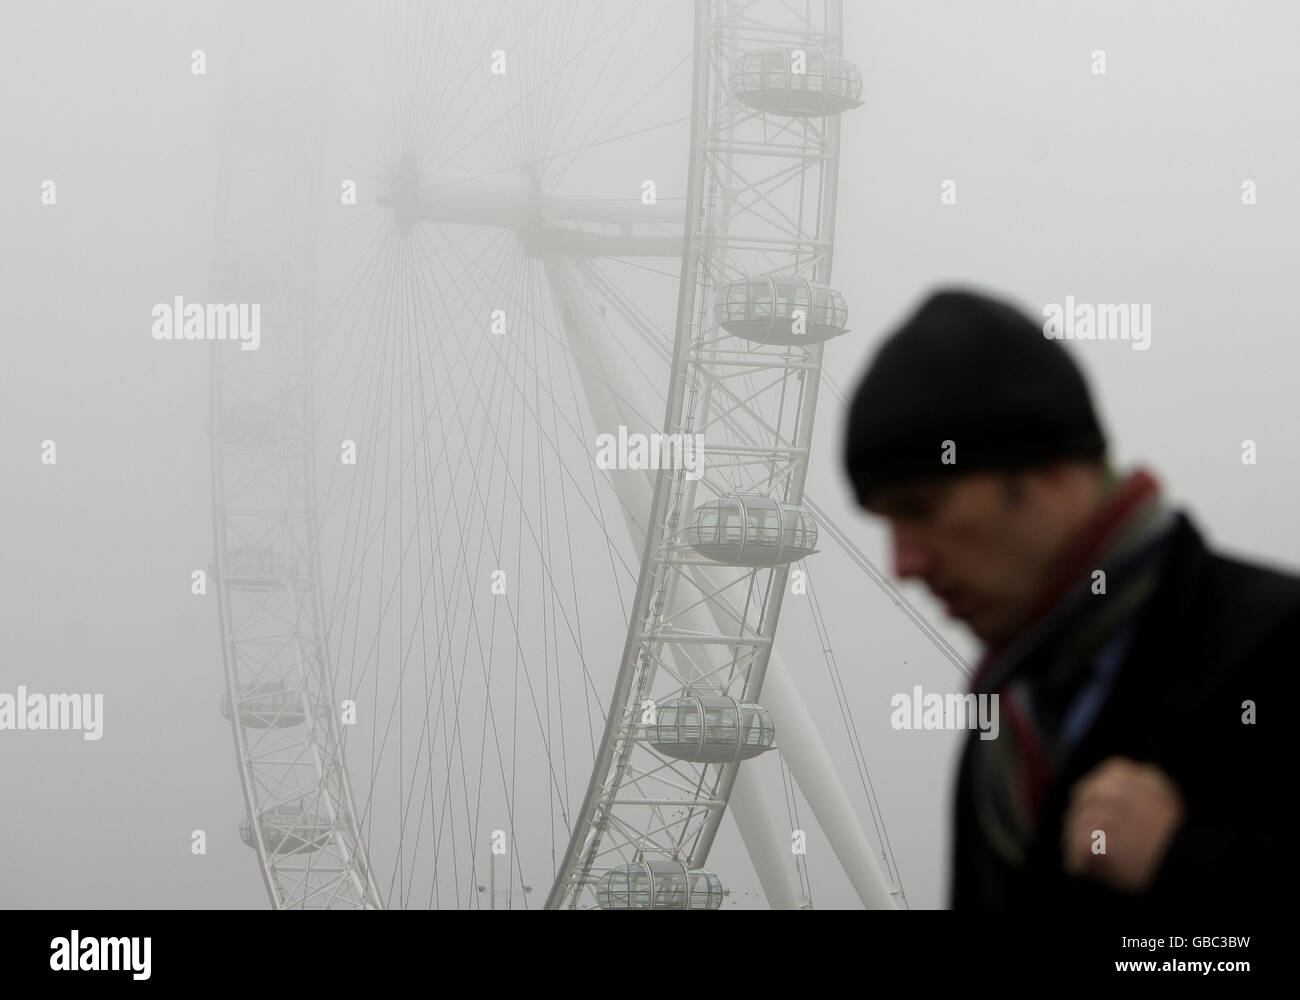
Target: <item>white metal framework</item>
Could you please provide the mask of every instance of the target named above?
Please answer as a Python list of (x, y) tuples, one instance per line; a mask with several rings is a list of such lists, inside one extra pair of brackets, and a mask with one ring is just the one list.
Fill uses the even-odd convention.
[[(394, 11), (324, 17), (318, 7), (249, 8), (232, 89), (218, 212), (215, 296), (262, 304), (262, 349), (214, 343), (212, 388), (214, 523), (227, 695), (245, 795), (244, 840), (256, 850), (273, 907), (495, 906), (498, 894), (528, 906), (532, 883), (550, 884), (547, 907), (718, 908), (726, 887), (705, 867), (724, 814), (731, 811), (770, 906), (808, 905), (767, 790), (741, 764), (778, 751), (864, 906), (894, 907), (902, 893), (887, 841), (872, 845), (773, 642), (791, 572), (827, 538), (886, 589), (889, 585), (804, 493), (826, 341), (847, 329), (846, 299), (831, 282), (841, 115), (861, 103), (861, 75), (843, 53), (840, 1), (696, 0), (688, 51), (646, 66), (672, 5), (558, 3), (443, 5), (395, 1), (398, 27), (367, 60), (382, 57), (396, 95), (385, 115), (358, 99), (358, 124), (382, 130), (377, 178), (357, 208), (324, 210), (356, 164), (330, 146), (329, 112), (356, 96), (328, 90), (323, 39), (332, 29), (352, 39)], [(595, 436), (630, 431), (701, 437), (703, 468), (603, 469), (592, 457)], [(668, 127), (684, 120), (685, 198), (646, 202), (632, 194)], [(571, 178), (586, 152), (632, 149), (615, 195)], [(318, 257), (345, 260), (343, 277), (317, 287)], [(662, 112), (655, 90), (676, 83), (683, 103)], [(495, 79), (483, 70), (499, 45), (510, 71)], [(505, 887), (497, 890), (497, 854), (506, 855)], [(341, 465), (341, 442), (360, 457)]]
[[(684, 466), (657, 472), (637, 594), (602, 746), (575, 831), (547, 905), (578, 907), (609, 872), (647, 857), (664, 858), (702, 870), (736, 782), (740, 762), (684, 761), (663, 753), (644, 735), (658, 705), (701, 693), (759, 702), (790, 569), (783, 546), (797, 559), (808, 533), (801, 502), (818, 396), (822, 343), (765, 345), (738, 339), (716, 323), (715, 299), (735, 282), (779, 277), (788, 285), (831, 280), (841, 111), (859, 103), (861, 77), (843, 70), (839, 3), (810, 4), (803, 19), (783, 4), (697, 3), (692, 152), (677, 327), (664, 433), (703, 436), (708, 471), (695, 481)], [(721, 509), (710, 497), (730, 497), (738, 517), (735, 558), (700, 542), (702, 515), (691, 521), (697, 507)], [(773, 515), (768, 559), (745, 559), (745, 541), (760, 533), (752, 508)], [(864, 873), (871, 903), (891, 906), (889, 891), (868, 853)], [(774, 904), (787, 903), (770, 860), (760, 874)], [(788, 738), (778, 722), (778, 742)], [(695, 546), (682, 538), (689, 527)]]
[[(256, 72), (232, 73), (232, 107), (220, 173), (213, 292), (217, 302), (257, 302), (263, 329), (273, 333), (257, 351), (244, 351), (237, 342), (212, 342), (211, 447), (215, 542), (215, 582), (221, 612), (227, 695), (222, 707), (234, 730), (246, 809), (240, 835), (256, 851), (274, 908), (377, 907), (379, 898), (369, 871), (343, 755), (324, 643), (326, 629), (317, 561), (310, 343), (318, 189), (312, 179), (319, 150), (319, 119), (282, 113), (284, 108), (262, 103)], [(286, 52), (273, 32), (245, 35), (238, 57), (247, 71), (278, 64), (301, 98), (288, 106), (316, 108), (321, 76), (310, 31), (299, 49)], [(290, 11), (281, 9), (282, 30), (303, 30)]]

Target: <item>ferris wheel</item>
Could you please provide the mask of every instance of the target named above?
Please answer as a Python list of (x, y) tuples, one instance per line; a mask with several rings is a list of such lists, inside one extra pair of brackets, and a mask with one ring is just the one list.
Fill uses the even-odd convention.
[[(870, 843), (774, 642), (787, 593), (806, 594), (807, 567), (829, 541), (885, 588), (886, 581), (805, 493), (827, 341), (848, 331), (846, 298), (832, 280), (841, 119), (862, 103), (862, 76), (843, 51), (840, 2), (515, 3), (403, 3), (352, 9), (267, 5), (248, 12), (232, 67), (217, 220), (214, 296), (262, 305), (261, 348), (212, 345), (212, 450), (214, 533), (227, 697), (244, 794), (243, 840), (254, 850), (274, 908), (496, 906), (635, 908), (719, 908), (728, 890), (709, 859), (723, 816), (730, 813), (770, 906), (808, 905), (808, 885), (752, 763), (777, 753), (865, 906), (898, 906), (903, 890), (887, 843)], [(895, 592), (892, 597), (939, 646), (944, 643)]]

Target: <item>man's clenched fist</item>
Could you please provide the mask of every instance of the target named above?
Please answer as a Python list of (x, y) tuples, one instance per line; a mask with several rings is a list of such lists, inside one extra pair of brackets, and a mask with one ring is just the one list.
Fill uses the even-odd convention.
[[(1068, 874), (1097, 880), (1124, 892), (1140, 893), (1146, 890), (1154, 879), (1172, 836), (1184, 819), (1185, 809), (1179, 789), (1165, 772), (1155, 766), (1116, 756), (1105, 760), (1074, 784), (1062, 828), (1063, 867)], [(1096, 829), (1105, 833), (1105, 854), (1092, 852)]]

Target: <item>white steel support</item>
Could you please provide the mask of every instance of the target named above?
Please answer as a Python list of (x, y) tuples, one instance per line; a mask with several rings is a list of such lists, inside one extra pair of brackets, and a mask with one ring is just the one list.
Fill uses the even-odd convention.
[[(778, 652), (772, 651), (761, 699), (776, 721), (778, 743), (793, 776), (864, 906), (871, 908), (895, 907), (889, 884), (843, 786), (818, 729)], [(630, 431), (646, 431), (635, 414), (637, 395), (634, 381), (625, 375), (626, 368), (601, 357), (599, 340), (591, 334), (601, 326), (587, 298), (577, 293), (578, 276), (571, 261), (558, 254), (545, 259), (553, 293), (564, 302), (565, 329), (590, 408), (599, 427), (627, 426)], [(757, 781), (738, 778), (731, 794), (731, 809), (771, 907), (792, 908), (798, 905), (797, 891), (790, 877), (788, 841), (778, 836), (763, 788)], [(634, 545), (643, 546), (645, 515), (650, 503), (651, 477), (633, 472), (615, 472), (609, 479), (620, 500)], [(692, 561), (697, 573), (717, 586), (705, 560)], [(724, 614), (708, 604), (715, 627), (725, 629)], [(725, 450), (770, 453), (770, 449), (746, 449), (732, 445)], [(698, 614), (691, 617), (700, 633), (708, 629)]]
[[(213, 341), (211, 356), (211, 449), (216, 585), (222, 624), (227, 706), (238, 756), (248, 828), (273, 908), (378, 908), (380, 899), (368, 866), (343, 756), (333, 680), (324, 641), (326, 627), (318, 579), (310, 351), (315, 273), (315, 231), (322, 102), (318, 56), (331, 22), (332, 4), (310, 12), (285, 3), (274, 10), (241, 11), (258, 29), (244, 31), (236, 54), (219, 184), (214, 263), (216, 298), (256, 303), (261, 310), (265, 335), (258, 351), (244, 352), (236, 344)], [(246, 706), (277, 690), (301, 712), (271, 722)], [(277, 68), (275, 88), (259, 84), (267, 67)], [(305, 37), (303, 23), (315, 24)]]
[[(714, 569), (678, 550), (677, 533), (693, 508), (696, 486), (678, 470), (656, 474), (643, 562), (627, 643), (602, 746), (575, 834), (547, 906), (576, 906), (600, 872), (649, 850), (666, 852), (696, 868), (703, 863), (723, 812), (713, 804), (727, 801), (739, 787), (743, 799), (751, 782), (738, 780), (739, 765), (676, 765), (699, 777), (695, 800), (677, 801), (675, 839), (656, 838), (664, 813), (616, 815), (621, 807), (661, 800), (632, 798), (619, 790), (638, 783), (656, 767), (638, 761), (647, 743), (638, 736), (637, 710), (652, 690), (707, 682), (702, 688), (762, 702), (778, 721), (778, 744), (792, 746), (787, 761), (866, 906), (892, 907), (890, 891), (817, 733), (783, 667), (770, 690), (764, 688), (788, 567), (739, 573)], [(757, 179), (746, 189), (728, 188), (735, 158), (756, 148), (734, 140), (738, 115), (717, 78), (726, 73), (725, 51), (748, 12), (726, 11), (720, 0), (701, 0), (697, 7), (693, 156), (687, 198), (689, 231), (684, 245), (681, 292), (664, 431), (672, 435), (706, 430), (717, 419), (711, 389), (729, 365), (740, 375), (764, 370), (776, 373), (764, 406), (746, 402), (765, 391), (751, 388), (738, 407), (756, 430), (753, 446), (720, 444), (741, 466), (747, 453), (755, 467), (752, 489), (797, 504), (801, 498), (821, 363), (820, 345), (777, 352), (721, 350), (709, 314), (711, 295), (736, 271), (731, 254), (766, 254), (776, 273), (804, 273), (817, 280), (829, 279), (838, 142), (837, 122), (805, 127), (804, 162), (798, 166), (820, 197), (810, 220), (804, 200), (776, 209), (772, 188), (797, 173), (778, 163), (761, 193)], [(770, 825), (741, 805), (747, 849), (773, 859), (780, 851)], [(820, 44), (838, 51), (839, 3), (828, 2)], [(671, 661), (707, 658), (703, 676), (678, 669), (666, 685), (655, 678)], [(758, 201), (770, 208), (758, 229), (746, 230), (743, 212)], [(712, 653), (729, 645), (732, 670), (724, 684)], [(614, 383), (594, 388), (617, 411), (622, 390)], [(711, 634), (697, 623), (699, 608), (708, 608), (719, 632)], [(800, 156), (784, 149), (766, 160)], [(573, 307), (565, 319), (578, 326)], [(716, 496), (726, 486), (710, 482)], [(602, 370), (598, 356), (587, 367)]]
[[(571, 259), (558, 253), (544, 257), (550, 286), (559, 304), (566, 334), (589, 407), (598, 426), (608, 429), (622, 425), (637, 433), (650, 431), (636, 415), (637, 392), (631, 380), (623, 376), (624, 366), (604, 362), (594, 332), (602, 325), (587, 298), (577, 293), (580, 278)], [(798, 893), (790, 872), (788, 847), (778, 836), (771, 820), (774, 815), (762, 786), (755, 780), (734, 788), (731, 803), (734, 817), (770, 907), (791, 910), (799, 905)], [(653, 478), (630, 471), (615, 471), (608, 478), (619, 500), (631, 540), (638, 550), (644, 546), (646, 521), (652, 497)], [(711, 623), (703, 607), (679, 618), (683, 626), (706, 632)], [(691, 669), (689, 658), (678, 656), (678, 668), (685, 674)]]

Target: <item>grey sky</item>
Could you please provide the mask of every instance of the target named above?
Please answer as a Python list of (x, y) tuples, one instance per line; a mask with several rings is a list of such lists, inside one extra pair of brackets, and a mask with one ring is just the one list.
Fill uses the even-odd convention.
[[(237, 838), (243, 803), (229, 727), (216, 708), (224, 688), (215, 599), (190, 596), (189, 572), (212, 561), (206, 347), (149, 338), (149, 306), (210, 287), (225, 72), (220, 61), (233, 31), (226, 4), (139, 3), (117, 8), (88, 3), (6, 3), (0, 17), (0, 118), (7, 134), (0, 176), (0, 327), (7, 333), (0, 385), (6, 571), (0, 575), (0, 690), (104, 691), (105, 737), (97, 744), (58, 734), (0, 733), (0, 905), (23, 907), (262, 907), (266, 900), (254, 856)], [(1147, 352), (1117, 341), (1068, 344), (1089, 375), (1120, 464), (1147, 462), (1216, 544), (1292, 568), (1300, 563), (1293, 499), (1300, 489), (1293, 276), (1300, 268), (1298, 9), (1288, 1), (1038, 4), (847, 1), (845, 50), (864, 73), (866, 105), (844, 118), (835, 278), (849, 297), (851, 333), (828, 346), (825, 367), (846, 392), (883, 333), (931, 286), (971, 283), (1007, 294), (1036, 315), (1051, 301), (1150, 303), (1153, 335)], [(957, 673), (859, 572), (832, 556), (811, 565), (885, 822), (912, 907), (944, 905), (949, 784), (961, 733), (892, 732), (887, 707), (894, 691), (959, 688)], [(837, 466), (842, 413), (824, 393), (808, 490), (880, 567), (891, 565), (884, 532), (853, 507)], [(824, 660), (795, 660), (818, 646), (785, 633), (810, 626), (808, 614), (790, 610), (778, 641), (874, 840)], [(752, 905), (757, 884), (729, 820), (709, 864), (734, 888), (733, 905)], [(808, 860), (819, 907), (856, 904), (824, 842), (813, 836)], [(610, 169), (672, 157), (651, 143), (576, 167), (565, 181), (579, 189)], [(655, 42), (659, 64), (670, 67), (689, 47), (689, 3), (674, 3)], [(971, 660), (976, 645), (916, 586), (903, 590)], [(624, 627), (616, 619), (594, 633), (611, 644), (600, 692), (607, 697)], [(342, 132), (366, 116), (366, 91), (334, 106)], [(772, 754), (756, 765), (780, 802), (780, 766)], [(190, 75), (189, 52), (208, 51), (209, 76)], [(43, 439), (58, 441), (57, 467), (38, 462)], [(58, 206), (40, 205), (40, 182), (57, 181)], [(189, 833), (206, 830), (208, 855), (191, 856)], [(1257, 442), (1258, 464), (1242, 465), (1242, 440)], [(955, 180), (957, 204), (940, 204), (940, 185)], [(1244, 180), (1257, 182), (1258, 204), (1241, 204)], [(1090, 72), (1096, 48), (1106, 54), (1105, 76)], [(680, 197), (680, 172), (660, 185)]]

